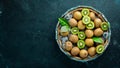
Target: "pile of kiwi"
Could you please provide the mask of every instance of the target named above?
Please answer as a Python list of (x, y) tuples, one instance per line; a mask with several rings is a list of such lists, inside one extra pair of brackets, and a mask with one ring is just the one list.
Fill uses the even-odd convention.
[[(103, 36), (104, 32), (108, 32), (109, 26), (108, 22), (104, 20), (104, 19), (99, 16), (99, 14), (94, 10), (86, 7), (84, 8), (80, 8), (76, 10), (74, 10), (68, 13), (71, 14), (71, 18), (67, 19), (63, 17), (62, 16), (63, 21), (65, 20), (68, 22), (62, 22), (65, 24), (59, 24), (58, 31), (58, 35), (61, 37), (67, 37), (68, 39), (63, 43), (60, 44), (63, 45), (62, 49), (66, 52), (67, 52), (73, 57), (77, 57), (82, 60), (87, 59), (89, 58), (87, 57), (92, 57), (93, 59), (95, 55), (98, 55), (103, 53), (105, 49), (105, 45), (107, 38), (106, 40)], [(98, 39), (92, 39), (95, 38), (93, 37), (98, 38)], [(102, 40), (102, 44), (101, 41), (99, 44), (99, 42), (101, 40)], [(60, 20), (59, 22), (61, 22)], [(100, 39), (100, 40), (99, 40), (99, 37)], [(60, 41), (62, 41), (61, 39)], [(97, 42), (95, 41), (97, 40)]]

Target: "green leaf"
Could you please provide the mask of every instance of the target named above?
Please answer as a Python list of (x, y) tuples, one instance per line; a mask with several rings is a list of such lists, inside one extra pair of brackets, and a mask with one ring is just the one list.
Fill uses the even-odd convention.
[(103, 39), (99, 37), (94, 37), (92, 38), (94, 42), (99, 43), (103, 43)]
[(60, 25), (63, 26), (69, 26), (68, 23), (68, 21), (64, 18), (59, 18)]

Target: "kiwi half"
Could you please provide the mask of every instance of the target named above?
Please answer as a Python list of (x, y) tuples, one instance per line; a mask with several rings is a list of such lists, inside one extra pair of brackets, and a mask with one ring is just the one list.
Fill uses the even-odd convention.
[(85, 46), (85, 42), (83, 40), (79, 40), (77, 43), (78, 48), (83, 49)]
[(82, 10), (82, 16), (88, 16), (90, 12), (89, 9), (85, 8), (83, 9)]
[(103, 45), (99, 45), (96, 47), (96, 51), (98, 54), (102, 54), (104, 51), (104, 46)]
[(92, 21), (90, 22), (87, 24), (86, 23), (86, 28), (89, 29), (93, 29), (94, 27), (94, 23)]
[(79, 30), (77, 27), (73, 27), (71, 30), (71, 33), (74, 34), (78, 34)]
[(85, 16), (82, 18), (82, 22), (85, 24), (91, 23), (90, 22), (90, 17), (89, 16)]
[(78, 31), (78, 37), (82, 40), (86, 38), (84, 37), (86, 37), (84, 32), (80, 31), (79, 33)]
[(108, 30), (108, 23), (104, 22), (101, 24), (102, 31), (103, 30)]

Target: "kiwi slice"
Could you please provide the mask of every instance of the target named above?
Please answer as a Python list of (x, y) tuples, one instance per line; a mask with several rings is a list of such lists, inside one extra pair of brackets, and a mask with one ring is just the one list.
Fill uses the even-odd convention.
[(91, 23), (90, 22), (90, 17), (89, 16), (85, 16), (82, 18), (82, 22), (85, 24)]
[(78, 34), (79, 30), (77, 27), (73, 27), (71, 30), (71, 33), (74, 34)]
[(83, 9), (82, 10), (82, 16), (88, 16), (90, 12), (89, 9), (85, 8)]
[(103, 30), (108, 30), (108, 23), (104, 22), (101, 24), (102, 31)]
[(96, 51), (98, 54), (102, 54), (104, 51), (104, 46), (103, 45), (99, 45), (96, 47)]
[(92, 21), (90, 22), (87, 24), (86, 23), (86, 28), (89, 29), (93, 29), (94, 27), (94, 23)]
[(80, 31), (79, 33), (78, 31), (78, 37), (82, 40), (86, 38), (84, 37), (86, 37), (84, 32)]
[(85, 46), (85, 42), (83, 40), (79, 40), (77, 43), (78, 48), (83, 49)]

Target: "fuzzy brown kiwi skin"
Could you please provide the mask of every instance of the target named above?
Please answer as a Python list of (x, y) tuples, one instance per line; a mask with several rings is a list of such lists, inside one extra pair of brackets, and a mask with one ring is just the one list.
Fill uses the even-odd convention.
[(103, 35), (103, 30), (100, 28), (98, 28), (94, 30), (94, 34), (95, 36), (99, 36)]
[(86, 41), (85, 42), (86, 46), (91, 47), (95, 44), (94, 43), (93, 39), (89, 38), (88, 38), (84, 40)]
[(96, 17), (94, 12), (90, 12), (90, 14), (89, 15), (92, 20), (94, 20)]
[(71, 50), (73, 46), (72, 42), (68, 41), (66, 42), (65, 43), (65, 48), (68, 52), (69, 51)]
[(95, 55), (96, 53), (96, 48), (95, 47), (91, 47), (88, 49), (88, 53), (91, 57)]
[(85, 29), (85, 33), (86, 37), (90, 38), (93, 37), (94, 33), (93, 34), (93, 30), (91, 30), (87, 29), (86, 31)]
[(60, 32), (60, 35), (63, 36), (68, 36), (69, 32)]
[(75, 56), (79, 54), (80, 51), (78, 47), (73, 47), (71, 51), (71, 55)]
[(79, 52), (80, 57), (84, 59), (85, 58), (88, 56), (88, 51), (84, 49), (80, 50), (80, 54)]
[(82, 17), (82, 15), (80, 11), (76, 11), (73, 13), (73, 17), (77, 20), (80, 20)]
[(72, 18), (68, 21), (70, 26), (73, 27), (77, 26), (77, 20), (73, 18)]
[(73, 43), (77, 43), (78, 41), (79, 40), (77, 35), (70, 34), (72, 35), (69, 36), (69, 40)]
[(95, 27), (98, 28), (99, 28), (102, 22), (103, 21), (99, 18), (95, 18), (94, 21)]
[(84, 30), (85, 28), (85, 23), (84, 25), (81, 19), (79, 22), (78, 20), (78, 27), (80, 30)]

